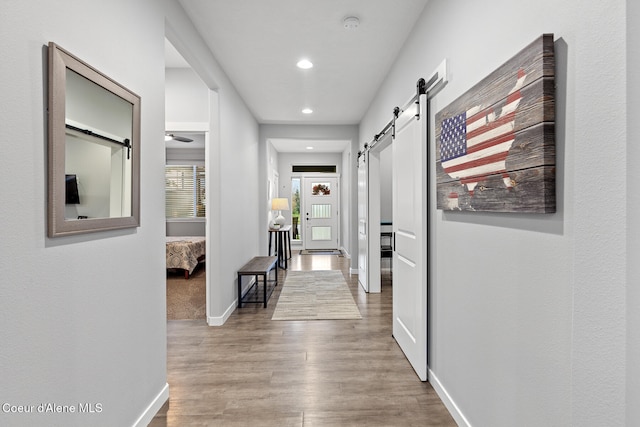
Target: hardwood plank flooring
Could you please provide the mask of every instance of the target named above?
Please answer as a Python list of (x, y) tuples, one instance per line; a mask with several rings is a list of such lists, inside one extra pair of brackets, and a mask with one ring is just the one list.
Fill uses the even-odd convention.
[[(392, 311), (391, 284), (384, 280), (381, 294), (367, 294), (359, 287), (356, 275), (350, 275), (348, 259), (333, 255), (294, 255), (289, 264), (290, 270), (312, 270), (333, 269), (342, 271), (363, 317), (357, 320), (272, 321), (271, 317), (281, 289), (281, 284), (273, 293), (266, 309), (257, 304), (237, 309), (222, 327), (210, 327), (200, 320), (168, 320), (168, 381), (171, 389), (168, 410), (162, 411), (153, 420), (149, 426), (307, 426), (456, 426), (454, 421), (430, 385), (419, 380), (391, 335), (391, 317)], [(283, 283), (286, 272), (282, 271), (279, 283)]]

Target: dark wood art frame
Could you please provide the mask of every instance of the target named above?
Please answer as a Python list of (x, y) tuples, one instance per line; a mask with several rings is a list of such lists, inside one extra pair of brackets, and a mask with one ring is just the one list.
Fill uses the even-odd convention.
[(553, 213), (556, 209), (555, 180), (555, 65), (553, 34), (544, 34), (464, 94), (436, 114), (436, 148), (437, 208), (444, 210), (460, 210), (506, 212)]

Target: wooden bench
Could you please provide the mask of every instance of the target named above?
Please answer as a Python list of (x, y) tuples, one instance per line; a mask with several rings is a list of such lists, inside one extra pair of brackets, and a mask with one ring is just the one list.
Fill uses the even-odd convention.
[[(242, 267), (238, 271), (238, 308), (242, 308), (242, 303), (258, 303), (262, 302), (265, 309), (267, 306), (267, 302), (278, 282), (278, 256), (255, 256)], [(255, 282), (243, 297), (242, 292), (242, 276), (255, 276)], [(268, 277), (270, 272), (275, 269), (275, 280), (273, 280), (273, 286), (268, 286)], [(259, 299), (259, 276), (263, 277), (263, 287), (262, 300)]]

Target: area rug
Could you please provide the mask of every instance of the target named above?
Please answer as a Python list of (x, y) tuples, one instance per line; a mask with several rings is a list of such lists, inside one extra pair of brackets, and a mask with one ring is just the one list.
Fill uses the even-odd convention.
[(341, 250), (301, 250), (299, 255), (342, 255), (342, 254)]
[(272, 320), (336, 320), (363, 319), (341, 271), (335, 270), (323, 270), (321, 271), (289, 271), (276, 305)]
[(168, 320), (206, 319), (206, 288), (205, 281), (206, 275), (205, 268), (198, 266), (189, 279), (184, 279), (184, 272), (172, 273), (168, 273), (166, 283), (167, 317)]

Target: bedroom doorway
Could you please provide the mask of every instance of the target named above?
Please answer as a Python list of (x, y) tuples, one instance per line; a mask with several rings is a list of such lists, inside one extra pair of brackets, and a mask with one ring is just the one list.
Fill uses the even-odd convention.
[(167, 277), (166, 287), (167, 320), (207, 320), (206, 257), (207, 185), (207, 172), (205, 164), (205, 149), (208, 136), (206, 131), (188, 131), (174, 130), (181, 127), (174, 124), (171, 130), (167, 130), (165, 139), (166, 153), (165, 180), (166, 256)]

